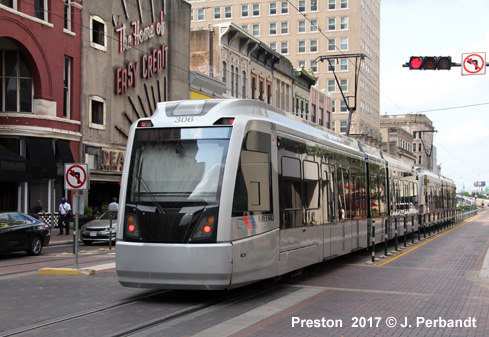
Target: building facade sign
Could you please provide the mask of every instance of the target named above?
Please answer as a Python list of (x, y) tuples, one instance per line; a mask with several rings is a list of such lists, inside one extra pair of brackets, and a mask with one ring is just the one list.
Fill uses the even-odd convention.
[(162, 45), (159, 49), (154, 49), (148, 54), (143, 54), (141, 57), (141, 68), (139, 62), (128, 62), (124, 68), (120, 67), (116, 68), (115, 73), (115, 93), (118, 95), (124, 95), (129, 87), (137, 87), (137, 82), (138, 72), (140, 68), (140, 77), (144, 79), (149, 79), (162, 71), (162, 70), (167, 69), (168, 46)]
[(126, 36), (126, 26), (123, 22), (120, 27), (115, 30), (118, 34), (119, 44), (119, 53), (125, 52), (128, 49), (135, 47), (144, 42), (147, 41), (155, 36), (163, 36), (165, 32), (165, 25), (163, 19), (163, 11), (160, 11), (159, 18), (159, 22), (154, 23), (146, 27), (141, 28), (141, 24), (140, 21), (134, 21), (130, 23), (133, 28), (132, 33)]
[(104, 148), (102, 150), (102, 155), (101, 170), (107, 172), (121, 173), (123, 168), (124, 160), (124, 151)]

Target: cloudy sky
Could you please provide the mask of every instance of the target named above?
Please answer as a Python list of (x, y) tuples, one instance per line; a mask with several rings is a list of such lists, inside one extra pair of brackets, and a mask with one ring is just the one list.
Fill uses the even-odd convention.
[(474, 181), (485, 181), (489, 186), (489, 74), (462, 76), (460, 67), (454, 67), (449, 71), (415, 71), (401, 66), (409, 61), (409, 56), (452, 56), (452, 62), (462, 63), (462, 53), (486, 53), (486, 63), (489, 58), (489, 1), (485, 0), (381, 0), (381, 77), (380, 82), (381, 114), (395, 114), (422, 113), (432, 120), (436, 131), (434, 142), (438, 152), (438, 162), (442, 168), (442, 174), (453, 179), (457, 185), (457, 190), (475, 190)]

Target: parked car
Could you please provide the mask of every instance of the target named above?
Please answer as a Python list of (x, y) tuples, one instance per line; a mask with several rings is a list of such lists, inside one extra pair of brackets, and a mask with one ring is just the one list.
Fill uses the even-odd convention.
[[(81, 239), (85, 245), (90, 245), (96, 242), (109, 242), (109, 236), (112, 242), (116, 240), (117, 213), (116, 211), (106, 211), (100, 216), (96, 219), (88, 222), (81, 227)], [(112, 215), (112, 227), (110, 227), (111, 219)]]
[(49, 226), (44, 223), (43, 222), (23, 213), (15, 212), (0, 212), (0, 253), (22, 251), (26, 251), (28, 255), (39, 255), (42, 251), (43, 247), (49, 245), (51, 235)]

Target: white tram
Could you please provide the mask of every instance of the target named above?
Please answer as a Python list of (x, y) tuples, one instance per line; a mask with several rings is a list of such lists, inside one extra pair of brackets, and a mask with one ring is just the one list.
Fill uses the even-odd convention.
[[(369, 246), (371, 221), (381, 224), (391, 215), (418, 213), (419, 198), (425, 185), (418, 181), (419, 172), (371, 147), (304, 121), (259, 101), (230, 99), (226, 100), (196, 100), (159, 103), (153, 117), (141, 119), (131, 127), (122, 179), (117, 240), (116, 267), (119, 283), (129, 287), (179, 289), (230, 289), (261, 280), (282, 275), (309, 265)], [(393, 236), (390, 227), (386, 236), (378, 230), (377, 242)], [(436, 194), (442, 198), (455, 198), (455, 193)], [(451, 207), (455, 201), (442, 200), (443, 207)], [(436, 180), (430, 176), (425, 183)]]

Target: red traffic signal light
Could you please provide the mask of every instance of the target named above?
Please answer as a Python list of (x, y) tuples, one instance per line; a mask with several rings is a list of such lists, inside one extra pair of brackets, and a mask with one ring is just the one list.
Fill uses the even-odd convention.
[(423, 56), (425, 57), (417, 56), (410, 56), (410, 60), (408, 65), (410, 70), (450, 70), (452, 64), (450, 56), (435, 57), (429, 56)]
[(417, 69), (421, 70), (422, 69), (423, 61), (422, 57), (416, 57), (412, 56), (410, 59), (409, 66), (410, 69)]

